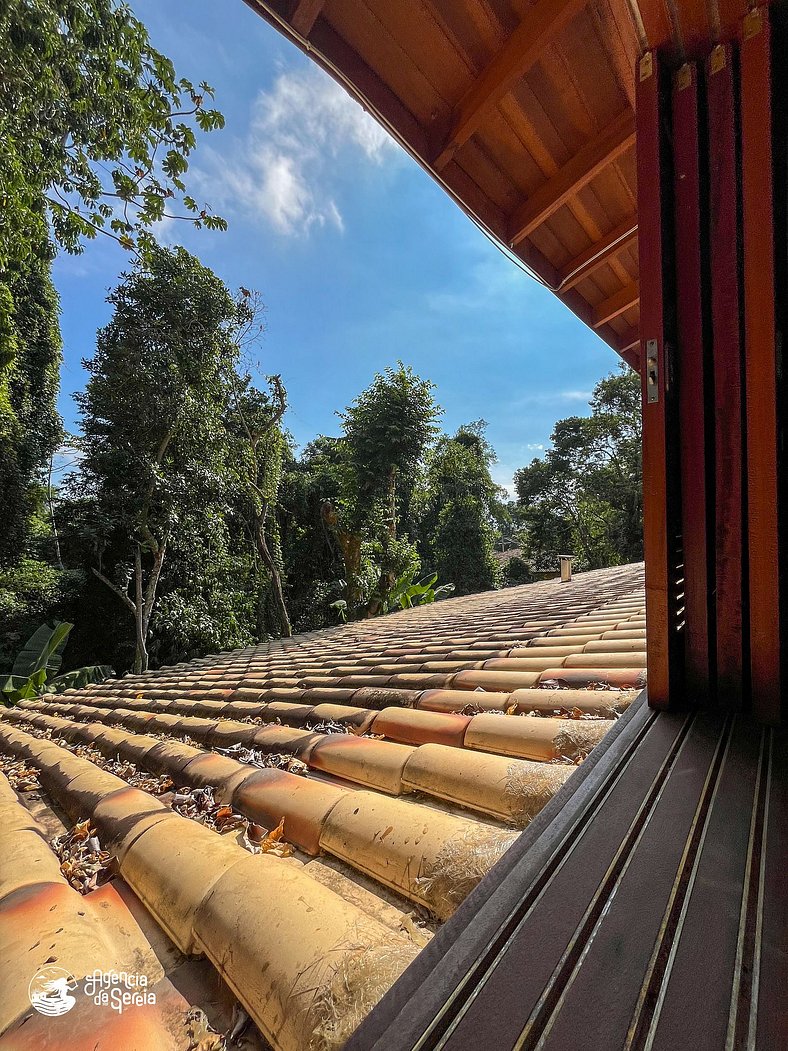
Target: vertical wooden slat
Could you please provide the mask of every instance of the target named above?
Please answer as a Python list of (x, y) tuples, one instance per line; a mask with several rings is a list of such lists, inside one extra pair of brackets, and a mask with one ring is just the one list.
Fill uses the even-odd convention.
[[(643, 466), (645, 578), (646, 592), (649, 704), (663, 709), (676, 699), (671, 692), (671, 675), (675, 673), (675, 632), (671, 614), (672, 573), (670, 553), (672, 542), (670, 495), (674, 481), (670, 476), (668, 450), (668, 408), (666, 389), (668, 359), (665, 337), (665, 307), (667, 290), (665, 258), (667, 247), (663, 229), (665, 201), (665, 151), (662, 136), (662, 120), (664, 105), (663, 72), (657, 54), (647, 53), (640, 61), (636, 95), (638, 196), (639, 200), (639, 260), (642, 291), (640, 321), (643, 405)], [(657, 400), (650, 402), (648, 396), (650, 344), (653, 340), (657, 359)]]
[(748, 546), (751, 686), (753, 710), (758, 717), (773, 723), (779, 720), (781, 704), (778, 499), (777, 366), (776, 346), (771, 71), (771, 34), (768, 8), (754, 10), (744, 21), (741, 48), (741, 104), (744, 325), (746, 374), (746, 434), (748, 473)]
[(711, 672), (710, 657), (709, 590), (707, 530), (705, 378), (703, 298), (701, 250), (701, 194), (699, 160), (699, 123), (697, 67), (688, 63), (674, 76), (673, 109), (674, 183), (677, 331), (677, 350), (679, 385), (680, 452), (685, 595), (685, 675), (688, 700), (699, 703), (707, 699)]
[(739, 221), (736, 129), (737, 120), (732, 48), (728, 44), (715, 48), (707, 62), (707, 86), (709, 135), (711, 312), (714, 388), (715, 432), (715, 518), (717, 698), (722, 707), (739, 709), (742, 701), (745, 621), (743, 607), (744, 568), (743, 517), (743, 430), (742, 423), (743, 389), (739, 275)]

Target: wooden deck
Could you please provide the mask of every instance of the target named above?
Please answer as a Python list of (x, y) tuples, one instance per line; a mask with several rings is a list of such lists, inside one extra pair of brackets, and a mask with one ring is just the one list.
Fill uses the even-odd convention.
[(628, 1049), (714, 1051), (779, 1050), (788, 1047), (788, 759), (786, 731), (759, 726), (739, 715), (657, 713), (648, 708), (643, 697), (547, 808), (424, 951), (347, 1044), (348, 1051), (398, 1051), (406, 1049), (584, 1051)]

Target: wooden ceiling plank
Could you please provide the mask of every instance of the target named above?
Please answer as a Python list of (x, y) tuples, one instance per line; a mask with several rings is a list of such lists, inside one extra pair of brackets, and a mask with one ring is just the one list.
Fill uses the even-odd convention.
[(524, 239), (597, 175), (602, 170), (633, 145), (635, 140), (634, 114), (628, 108), (599, 135), (585, 145), (558, 173), (535, 192), (512, 216), (509, 227), (509, 242), (512, 246)]
[(638, 303), (640, 297), (639, 286), (638, 282), (633, 282), (596, 306), (593, 311), (592, 328), (598, 329), (623, 313)]
[(681, 30), (687, 56), (696, 56), (708, 51), (713, 33), (713, 27), (710, 20), (707, 0), (682, 0), (681, 4), (677, 6), (677, 13), (681, 23)]
[(559, 271), (562, 291), (573, 287), (609, 261), (611, 256), (634, 243), (637, 237), (637, 218), (633, 217), (619, 224), (616, 228), (566, 264)]
[(448, 132), (431, 162), (437, 170), (442, 170), (451, 159), (458, 148), (465, 143), (479, 126), (488, 107), (498, 102), (540, 57), (544, 49), (585, 6), (588, 0), (539, 0), (535, 7), (529, 10), (518, 27), (510, 37), (500, 52), (492, 59), (455, 107), (448, 124)]
[(289, 20), (293, 29), (303, 37), (307, 38), (322, 10), (325, 0), (297, 0)]

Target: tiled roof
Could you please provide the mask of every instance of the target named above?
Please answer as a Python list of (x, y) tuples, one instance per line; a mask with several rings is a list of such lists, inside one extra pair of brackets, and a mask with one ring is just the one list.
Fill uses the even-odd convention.
[[(83, 690), (24, 701), (0, 719), (0, 768), (19, 777), (20, 762), (39, 785), (18, 795), (0, 777), (0, 930), (0, 989), (4, 990), (0, 1048), (45, 1047), (42, 1034), (67, 1033), (60, 1047), (190, 1047), (187, 1020), (216, 971), (274, 1049), (338, 1048), (401, 972), (558, 789), (637, 694), (645, 675), (642, 567), (631, 566), (463, 598), (110, 681)], [(85, 1000), (79, 1013), (53, 1019), (34, 1014), (28, 996), (29, 978), (53, 956), (79, 980), (92, 969), (148, 968), (158, 1005), (132, 1008), (120, 1017)], [(87, 821), (97, 847), (116, 858), (114, 879), (80, 897), (47, 842), (64, 825)], [(171, 980), (167, 960), (204, 956), (189, 998)], [(80, 1044), (74, 1017), (100, 1040)], [(147, 1034), (126, 1038), (119, 1024)], [(217, 1008), (215, 1025), (228, 1021)]]

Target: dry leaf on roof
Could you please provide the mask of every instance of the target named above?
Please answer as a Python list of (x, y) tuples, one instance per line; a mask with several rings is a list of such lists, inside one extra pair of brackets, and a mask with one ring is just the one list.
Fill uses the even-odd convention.
[(328, 735), (329, 734), (352, 734), (352, 729), (346, 725), (333, 720), (323, 720), (311, 725), (308, 721), (305, 725), (305, 729), (315, 733)]
[(259, 846), (261, 853), (267, 853), (271, 852), (281, 856), (287, 856), (292, 853), (292, 847), (287, 843), (283, 841), (284, 831), (284, 818), (283, 816), (276, 828), (270, 831), (260, 843)]
[(285, 753), (266, 753), (260, 750), (247, 747), (239, 742), (227, 748), (214, 748), (215, 753), (232, 758), (239, 762), (265, 769), (270, 768), (281, 769), (297, 775), (306, 775), (308, 771), (307, 765), (292, 755)]
[(186, 1015), (187, 1028), (189, 1039), (188, 1051), (225, 1051), (227, 1044), (225, 1037), (218, 1034), (211, 1028), (206, 1015), (202, 1009), (194, 1007)]
[(61, 863), (61, 871), (72, 887), (84, 894), (107, 882), (111, 878), (114, 859), (110, 853), (101, 849), (100, 841), (89, 821), (83, 821), (78, 823), (66, 833), (53, 839), (51, 845)]
[(20, 792), (34, 791), (40, 788), (38, 780), (38, 771), (32, 767), (24, 760), (13, 760), (7, 757), (0, 757), (0, 768), (15, 791)]

